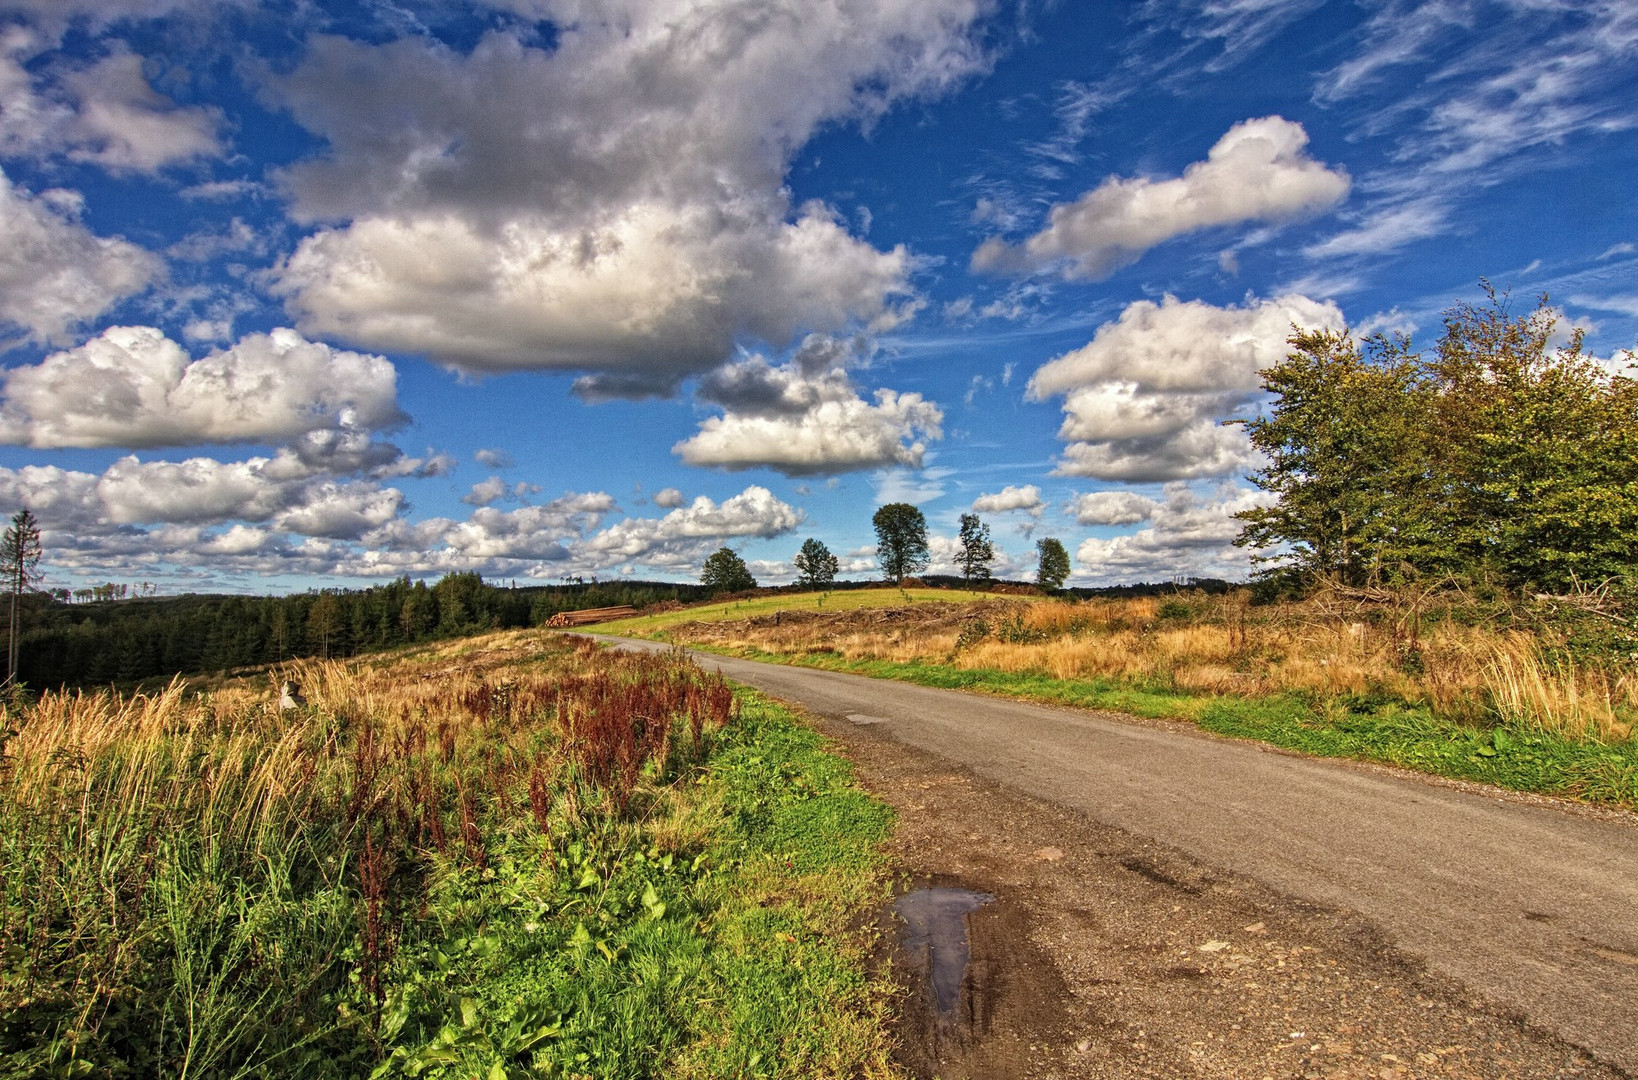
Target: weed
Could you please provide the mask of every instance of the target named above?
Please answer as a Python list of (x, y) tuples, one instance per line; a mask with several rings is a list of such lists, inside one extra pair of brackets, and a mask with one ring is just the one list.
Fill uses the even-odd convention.
[(607, 654), (580, 640), (542, 642), (520, 634), (419, 651), (406, 660), (296, 665), (309, 705), (280, 713), (250, 687), (227, 684), (202, 697), (178, 683), (152, 695), (60, 694), (4, 709), (0, 769), (0, 1076), (103, 1075), (390, 1077), (691, 1075), (667, 1062), (779, 1062), (811, 1051), (754, 1023), (754, 1051), (737, 1034), (747, 1016), (800, 1008), (823, 1020), (810, 1039), (833, 1073), (879, 1072), (886, 1055), (859, 1019), (876, 1005), (842, 939), (813, 935), (815, 962), (835, 978), (784, 987), (785, 997), (764, 1001), (741, 993), (780, 961), (721, 938), (764, 886), (760, 835), (723, 825), (722, 805), (761, 807), (771, 821), (800, 823), (811, 809), (826, 825), (800, 832), (814, 852), (784, 856), (780, 893), (808, 895), (792, 926), (828, 919), (872, 887), (881, 819), (814, 746), (783, 752), (775, 776), (735, 772), (738, 757), (771, 756), (756, 741), (801, 742), (800, 730), (764, 705), (743, 725), (732, 689), (678, 657)]

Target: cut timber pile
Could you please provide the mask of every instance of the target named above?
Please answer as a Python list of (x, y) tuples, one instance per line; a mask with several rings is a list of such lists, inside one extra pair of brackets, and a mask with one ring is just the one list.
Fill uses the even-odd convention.
[(623, 605), (618, 606), (579, 610), (570, 612), (559, 612), (549, 619), (545, 626), (554, 628), (573, 627), (637, 615), (637, 611), (634, 607)]

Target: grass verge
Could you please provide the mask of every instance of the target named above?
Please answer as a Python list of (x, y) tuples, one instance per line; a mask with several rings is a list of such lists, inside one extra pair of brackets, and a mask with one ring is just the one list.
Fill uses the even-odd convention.
[(793, 717), (755, 695), (739, 695), (677, 658), (632, 658), (516, 633), (417, 654), (398, 663), (306, 665), (299, 674), (312, 705), (282, 714), (248, 693), (50, 696), (0, 717), (0, 1076), (573, 1078), (890, 1076), (883, 986), (867, 977), (858, 917), (887, 896), (880, 851), (890, 812), (854, 787), (849, 768)]
[(1429, 707), (1382, 696), (1286, 694), (1257, 698), (1199, 694), (1099, 680), (1061, 678), (1045, 674), (956, 667), (932, 662), (846, 658), (834, 653), (787, 654), (740, 648), (710, 650), (757, 660), (815, 667), (942, 688), (961, 689), (1046, 703), (1115, 711), (1148, 718), (1184, 720), (1221, 735), (1253, 739), (1317, 756), (1347, 758), (1388, 764), (1446, 777), (1638, 810), (1638, 739), (1607, 743), (1591, 739), (1568, 737), (1527, 724), (1505, 723), (1483, 728), (1439, 718)]

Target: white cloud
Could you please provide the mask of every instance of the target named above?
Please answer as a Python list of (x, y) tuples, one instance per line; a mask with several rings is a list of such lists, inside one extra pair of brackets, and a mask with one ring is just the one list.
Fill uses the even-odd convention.
[(1100, 327), (1089, 344), (1052, 360), (1038, 369), (1029, 382), (1028, 395), (1038, 401), (1062, 394), (1065, 417), (1058, 434), (1068, 443), (1057, 472), (1133, 483), (1226, 475), (1249, 465), (1252, 451), (1241, 429), (1221, 427), (1221, 421), (1241, 416), (1261, 396), (1259, 372), (1283, 359), (1293, 324), (1302, 328), (1342, 327), (1342, 314), (1334, 304), (1291, 294), (1272, 300), (1249, 300), (1244, 307), (1222, 307), (1166, 296), (1160, 304), (1141, 300), (1128, 305), (1117, 319)]
[(474, 484), (468, 494), (460, 499), (464, 503), (481, 507), (487, 506), (508, 494), (509, 488), (506, 482), (497, 476), (492, 476), (484, 480)]
[(549, 12), (558, 31), (553, 48), (536, 47), (509, 31), (490, 31), (466, 54), (411, 36), (376, 46), (332, 37), (310, 38), (305, 63), (269, 85), (300, 123), (328, 142), (328, 154), (288, 169), (282, 178), (300, 220), (336, 222), (307, 238), (277, 272), (278, 287), (308, 332), (390, 350), (420, 352), (469, 369), (578, 368), (677, 376), (709, 369), (729, 356), (736, 338), (751, 337), (782, 346), (804, 329), (889, 328), (915, 311), (909, 255), (901, 248), (882, 251), (852, 236), (827, 206), (792, 207), (783, 182), (791, 157), (825, 122), (871, 120), (906, 98), (940, 93), (988, 64), (971, 31), (987, 6), (979, 0), (904, 0), (860, 6), (843, 0), (733, 0), (704, 6), (675, 0), (615, 0)]
[(1020, 487), (1009, 484), (999, 492), (982, 494), (971, 504), (974, 512), (1004, 513), (1014, 511), (1024, 511), (1038, 519), (1042, 516), (1045, 506), (1039, 487), (1033, 484)]
[(326, 481), (309, 487), (304, 491), (301, 503), (279, 515), (275, 522), (280, 529), (309, 536), (337, 539), (354, 539), (397, 518), (406, 505), (403, 493), (396, 488), (383, 488), (371, 482), (357, 481), (342, 483)]
[(509, 469), (515, 467), (515, 460), (509, 452), (493, 448), (481, 448), (474, 452), (474, 458), (481, 464), (493, 469)]
[(1158, 501), (1134, 492), (1113, 490), (1081, 494), (1068, 507), (1080, 524), (1094, 526), (1114, 526), (1134, 524), (1150, 519), (1162, 505)]
[(1596, 261), (1603, 261), (1620, 256), (1633, 254), (1638, 251), (1638, 247), (1629, 242), (1619, 242), (1612, 245), (1596, 257)]
[(38, 447), (149, 447), (238, 442), (285, 442), (326, 430), (361, 432), (393, 427), (405, 420), (396, 403), (396, 370), (385, 358), (330, 348), (286, 329), (243, 337), (236, 345), (195, 360), (156, 328), (115, 326), (77, 348), (48, 355), (42, 362), (0, 372), (0, 442)]
[(871, 478), (877, 504), (902, 502), (920, 506), (942, 497), (947, 489), (946, 480), (957, 472), (954, 468), (939, 466), (915, 470), (904, 468), (886, 469), (873, 474)]
[(73, 327), (104, 312), (119, 300), (142, 291), (163, 274), (163, 263), (157, 256), (123, 239), (97, 236), (78, 222), (83, 201), (77, 193), (55, 189), (35, 195), (14, 186), (0, 170), (0, 293), (0, 325), (13, 324), (40, 341), (59, 342), (67, 338)]
[(72, 97), (75, 113), (60, 136), (67, 144), (69, 159), (94, 164), (113, 172), (156, 172), (166, 166), (216, 156), (222, 152), (216, 133), (221, 118), (213, 110), (197, 107), (180, 108), (153, 90), (142, 73), (142, 57), (118, 50), (90, 68), (64, 76), (62, 83)]
[(1302, 126), (1275, 115), (1237, 123), (1212, 147), (1206, 160), (1189, 165), (1181, 177), (1163, 180), (1111, 177), (1072, 203), (1052, 206), (1047, 227), (1015, 248), (999, 238), (988, 239), (973, 255), (973, 269), (1000, 272), (1031, 272), (1055, 268), (1069, 278), (1101, 279), (1169, 239), (1198, 230), (1247, 222), (1279, 223), (1318, 213), (1344, 199), (1351, 185), (1346, 172), (1328, 167), (1306, 155), (1308, 137)]
[(1109, 538), (1090, 538), (1082, 542), (1076, 554), (1076, 581), (1092, 584), (1112, 584), (1175, 579), (1179, 577), (1216, 577), (1236, 580), (1245, 578), (1250, 568), (1248, 554), (1232, 545), (1241, 527), (1232, 514), (1264, 504), (1266, 497), (1262, 492), (1225, 485), (1208, 494), (1202, 494), (1181, 483), (1167, 484), (1163, 498), (1151, 506), (1148, 527), (1131, 534)]
[(36, 77), (22, 63), (43, 46), (43, 40), (16, 27), (0, 43), (0, 149), (6, 156), (44, 158), (61, 155), (71, 161), (95, 165), (113, 173), (155, 173), (166, 167), (219, 155), (223, 151), (216, 133), (222, 121), (215, 109), (179, 106), (153, 89), (143, 73), (143, 59), (120, 46), (91, 65), (70, 70), (54, 64)]
[(697, 496), (689, 506), (677, 508), (659, 519), (627, 518), (575, 545), (574, 556), (593, 566), (604, 567), (629, 562), (672, 568), (696, 565), (703, 556), (728, 540), (754, 537), (769, 539), (791, 532), (805, 520), (805, 513), (781, 501), (764, 487), (754, 485), (719, 504), (704, 496)]
[(521, 501), (542, 491), (539, 486), (525, 481), (509, 484), (497, 476), (493, 476), (473, 485), (468, 494), (461, 499), (462, 503), (482, 507), (486, 507), (500, 500)]
[(674, 487), (667, 487), (656, 493), (653, 498), (654, 505), (663, 508), (676, 508), (684, 505), (685, 500), (681, 491)]
[(699, 396), (724, 406), (726, 415), (705, 419), (698, 433), (672, 447), (687, 464), (732, 469), (768, 467), (790, 476), (841, 472), (892, 465), (921, 466), (926, 452), (926, 440), (941, 438), (943, 411), (917, 393), (900, 393), (886, 388), (874, 391), (874, 405), (861, 397), (843, 366), (813, 371), (805, 370), (802, 356), (777, 368), (758, 356), (723, 367), (703, 381)]

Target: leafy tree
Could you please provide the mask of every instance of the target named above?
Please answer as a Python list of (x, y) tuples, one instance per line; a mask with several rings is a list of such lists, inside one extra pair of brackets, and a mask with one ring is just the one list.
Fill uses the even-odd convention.
[(839, 561), (824, 543), (814, 538), (807, 538), (793, 561), (799, 573), (798, 584), (808, 588), (827, 588), (834, 580), (839, 570)]
[(316, 644), (322, 657), (328, 658), (338, 642), (339, 635), (346, 624), (338, 595), (330, 591), (324, 591), (318, 595), (308, 613), (308, 639)]
[(756, 588), (757, 583), (742, 558), (731, 549), (725, 546), (707, 558), (704, 564), (701, 581), (714, 594), (738, 592)]
[(1050, 592), (1055, 592), (1061, 589), (1071, 570), (1070, 558), (1064, 546), (1058, 539), (1049, 537), (1037, 541), (1038, 560), (1037, 583), (1041, 588)]
[(36, 569), (42, 554), (38, 523), (26, 506), (15, 514), (0, 540), (0, 558), (11, 593), (7, 662), (7, 681), (13, 679), (17, 671), (20, 598), (37, 578)]
[(908, 503), (892, 503), (880, 507), (872, 518), (877, 538), (877, 557), (886, 576), (901, 586), (904, 578), (927, 567), (930, 558), (925, 517), (919, 509)]
[(976, 581), (988, 581), (991, 576), (988, 564), (994, 560), (995, 554), (989, 527), (975, 514), (961, 514), (959, 535), (960, 549), (956, 558), (969, 589)]
[(1355, 585), (1408, 562), (1431, 566), (1437, 560), (1434, 519), (1439, 516), (1439, 484), (1424, 466), (1436, 392), (1403, 340), (1370, 337), (1362, 350), (1345, 331), (1296, 331), (1289, 340), (1294, 349), (1283, 362), (1263, 372), (1263, 387), (1275, 395), (1273, 412), (1246, 424), (1251, 444), (1262, 452), (1270, 464), (1250, 478), (1259, 487), (1278, 496), (1275, 504), (1240, 513), (1246, 524), (1237, 543), (1257, 548), (1287, 545), (1278, 559), (1299, 565), (1304, 571)]
[(1263, 372), (1263, 386), (1275, 396), (1271, 412), (1245, 425), (1252, 443), (1269, 463), (1250, 478), (1278, 499), (1273, 505), (1243, 512), (1240, 545), (1275, 552), (1261, 558), (1272, 570), (1355, 585), (1443, 575), (1550, 589), (1630, 573), (1638, 530), (1638, 382), (1610, 375), (1582, 352), (1579, 332), (1553, 349), (1556, 317), (1544, 296), (1531, 312), (1516, 317), (1486, 283), (1487, 306), (1459, 305), (1446, 312), (1443, 335), (1430, 356), (1414, 352), (1408, 339), (1367, 338), (1361, 347), (1345, 332), (1296, 331), (1286, 360)]

